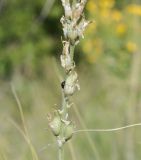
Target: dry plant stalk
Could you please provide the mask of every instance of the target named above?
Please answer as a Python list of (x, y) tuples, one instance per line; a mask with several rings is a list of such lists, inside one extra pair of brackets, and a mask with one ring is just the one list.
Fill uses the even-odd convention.
[(80, 90), (80, 87), (78, 81), (78, 76), (75, 70), (74, 53), (75, 46), (79, 43), (80, 38), (84, 38), (83, 33), (85, 29), (90, 22), (86, 20), (83, 11), (86, 4), (87, 0), (61, 0), (65, 12), (60, 21), (61, 21), (63, 28), (63, 32), (64, 34), (62, 42), (63, 46), (63, 50), (61, 56), (60, 55), (61, 65), (64, 69), (66, 75), (65, 76), (64, 80), (61, 84), (63, 97), (61, 109), (59, 110), (54, 111), (54, 114), (53, 119), (50, 119), (49, 125), (55, 137), (56, 137), (57, 143), (59, 150), (59, 160), (63, 160), (63, 147), (66, 142), (71, 139), (74, 131), (74, 126), (72, 122), (69, 118), (68, 109), (71, 107), (72, 103), (70, 103), (70, 96), (72, 96), (76, 91)]

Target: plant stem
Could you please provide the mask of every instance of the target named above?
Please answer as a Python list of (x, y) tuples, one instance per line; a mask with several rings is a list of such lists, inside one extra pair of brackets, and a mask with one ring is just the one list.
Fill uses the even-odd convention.
[(73, 61), (74, 55), (74, 53), (75, 45), (70, 45), (70, 53), (72, 61)]
[(64, 69), (65, 73), (64, 81), (61, 83), (62, 91), (62, 103), (61, 110), (59, 110), (55, 111), (54, 118), (49, 125), (55, 137), (56, 135), (58, 146), (58, 152), (59, 160), (63, 160), (64, 158), (63, 152), (65, 143), (72, 138), (73, 133), (74, 129), (74, 124), (73, 126), (72, 120), (69, 119), (69, 115), (68, 110), (71, 106), (70, 100), (70, 96), (74, 95), (74, 93), (80, 89), (78, 81), (78, 76), (75, 70), (74, 55), (74, 51), (75, 47), (79, 42), (80, 38), (83, 37), (83, 33), (86, 27), (90, 22), (86, 20), (83, 14), (83, 10), (87, 0), (83, 0), (79, 1), (73, 0), (73, 3), (68, 0), (60, 0), (62, 1), (62, 5), (65, 13), (63, 17), (62, 15), (61, 21), (63, 29), (64, 34), (62, 42), (63, 46), (63, 50), (61, 56), (60, 55), (61, 64)]
[(66, 116), (68, 111), (67, 112), (68, 108), (67, 110), (68, 97), (63, 93), (63, 97), (62, 102), (63, 100), (62, 105), (62, 114), (61, 118), (65, 120), (66, 120)]
[(63, 147), (59, 147), (59, 157), (58, 155), (59, 159), (60, 160), (64, 160), (64, 152), (63, 154), (64, 150), (63, 152)]

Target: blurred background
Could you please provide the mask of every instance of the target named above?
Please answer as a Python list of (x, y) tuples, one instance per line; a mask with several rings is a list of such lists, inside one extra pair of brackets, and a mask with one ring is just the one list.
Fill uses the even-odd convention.
[[(63, 11), (60, 0), (0, 0), (0, 160), (57, 160), (57, 149), (55, 139), (50, 132), (48, 128), (47, 114), (52, 113), (54, 109), (60, 107), (61, 101), (60, 75), (63, 75), (63, 71), (60, 65), (59, 57), (62, 49), (61, 37), (63, 33), (60, 21)], [(81, 89), (73, 98), (75, 104), (70, 111), (71, 117), (75, 123), (76, 129), (97, 128), (114, 128), (130, 124), (141, 122), (141, 26), (141, 0), (89, 0), (85, 10), (87, 19), (94, 21), (87, 29), (85, 33), (85, 39), (81, 40), (76, 49), (75, 56)], [(67, 160), (141, 160), (141, 127), (135, 127), (135, 128), (112, 132), (77, 133), (73, 138), (65, 147), (65, 156)], [(22, 106), (26, 124), (32, 145), (28, 143), (22, 132), (24, 130), (18, 105), (11, 87), (11, 82)], [(35, 156), (34, 149), (39, 158)]]

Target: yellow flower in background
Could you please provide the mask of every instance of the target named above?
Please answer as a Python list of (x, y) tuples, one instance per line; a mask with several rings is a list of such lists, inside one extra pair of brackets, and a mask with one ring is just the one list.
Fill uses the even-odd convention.
[(118, 10), (113, 10), (111, 14), (112, 19), (116, 21), (120, 21), (122, 18), (122, 13)]
[(112, 8), (114, 6), (115, 2), (114, 0), (99, 0), (99, 6), (102, 8)]
[(82, 46), (83, 51), (87, 54), (88, 53), (92, 52), (94, 48), (92, 41), (93, 40), (87, 40)]
[(94, 34), (97, 28), (97, 24), (94, 22), (89, 25), (88, 26), (86, 29), (86, 32), (84, 33), (88, 34), (92, 34), (90, 35)]
[(141, 5), (131, 4), (132, 5), (128, 5), (126, 8), (126, 11), (131, 14), (138, 16), (141, 16)]
[(111, 13), (109, 9), (103, 9), (100, 11), (100, 15), (104, 22), (106, 18), (107, 19), (108, 19), (107, 23), (110, 19), (109, 18), (111, 17)]
[(132, 42), (133, 41), (128, 41), (126, 45), (126, 49), (130, 52), (132, 53), (137, 51), (137, 47), (138, 48), (136, 43)]
[(100, 56), (103, 50), (102, 40), (97, 38), (96, 39), (92, 39), (88, 41), (85, 41), (83, 45), (82, 44), (82, 49), (85, 55), (87, 60), (89, 63), (93, 63), (96, 62), (96, 61)]
[(85, 45), (82, 46), (82, 48), (86, 56), (87, 61), (90, 63), (95, 63), (100, 56), (102, 52), (102, 40), (100, 39), (90, 39), (92, 40), (87, 43), (85, 41)]
[(122, 36), (126, 33), (127, 29), (127, 26), (123, 23), (119, 23), (116, 27), (116, 32), (118, 36)]
[(97, 11), (97, 4), (93, 1), (95, 0), (89, 0), (86, 6), (86, 8), (90, 13), (94, 13), (95, 11), (96, 9)]

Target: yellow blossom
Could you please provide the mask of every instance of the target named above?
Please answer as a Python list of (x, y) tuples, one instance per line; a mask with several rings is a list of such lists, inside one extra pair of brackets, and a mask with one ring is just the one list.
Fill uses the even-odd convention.
[(128, 41), (126, 45), (127, 50), (132, 53), (137, 51), (137, 44), (133, 42), (129, 41)]
[(101, 18), (105, 21), (105, 19), (109, 19), (111, 15), (110, 12), (110, 10), (108, 9), (101, 9), (100, 14)]
[(91, 40), (87, 41), (82, 45), (82, 48), (85, 53), (89, 53), (93, 51), (94, 47), (93, 48), (93, 44)]
[(102, 40), (100, 39), (92, 39), (90, 40), (85, 42), (84, 45), (82, 45), (83, 52), (85, 53), (87, 61), (90, 63), (93, 63), (98, 59), (102, 52)]
[(97, 8), (97, 6), (94, 1), (95, 0), (89, 0), (86, 6), (86, 8), (90, 13), (94, 13), (94, 12)]
[(115, 2), (114, 0), (99, 0), (99, 6), (102, 8), (112, 8), (114, 6)]
[(122, 19), (122, 15), (120, 11), (116, 10), (113, 10), (112, 14), (111, 12), (112, 19), (116, 21), (120, 21)]
[(127, 12), (134, 15), (141, 16), (141, 5), (131, 4), (132, 5), (128, 5), (126, 8)]
[(89, 25), (88, 26), (86, 29), (86, 34), (92, 34), (96, 31), (97, 25), (96, 23), (92, 23)]
[(127, 29), (127, 26), (125, 24), (121, 23), (119, 23), (116, 27), (116, 32), (118, 36), (121, 36), (125, 34)]

